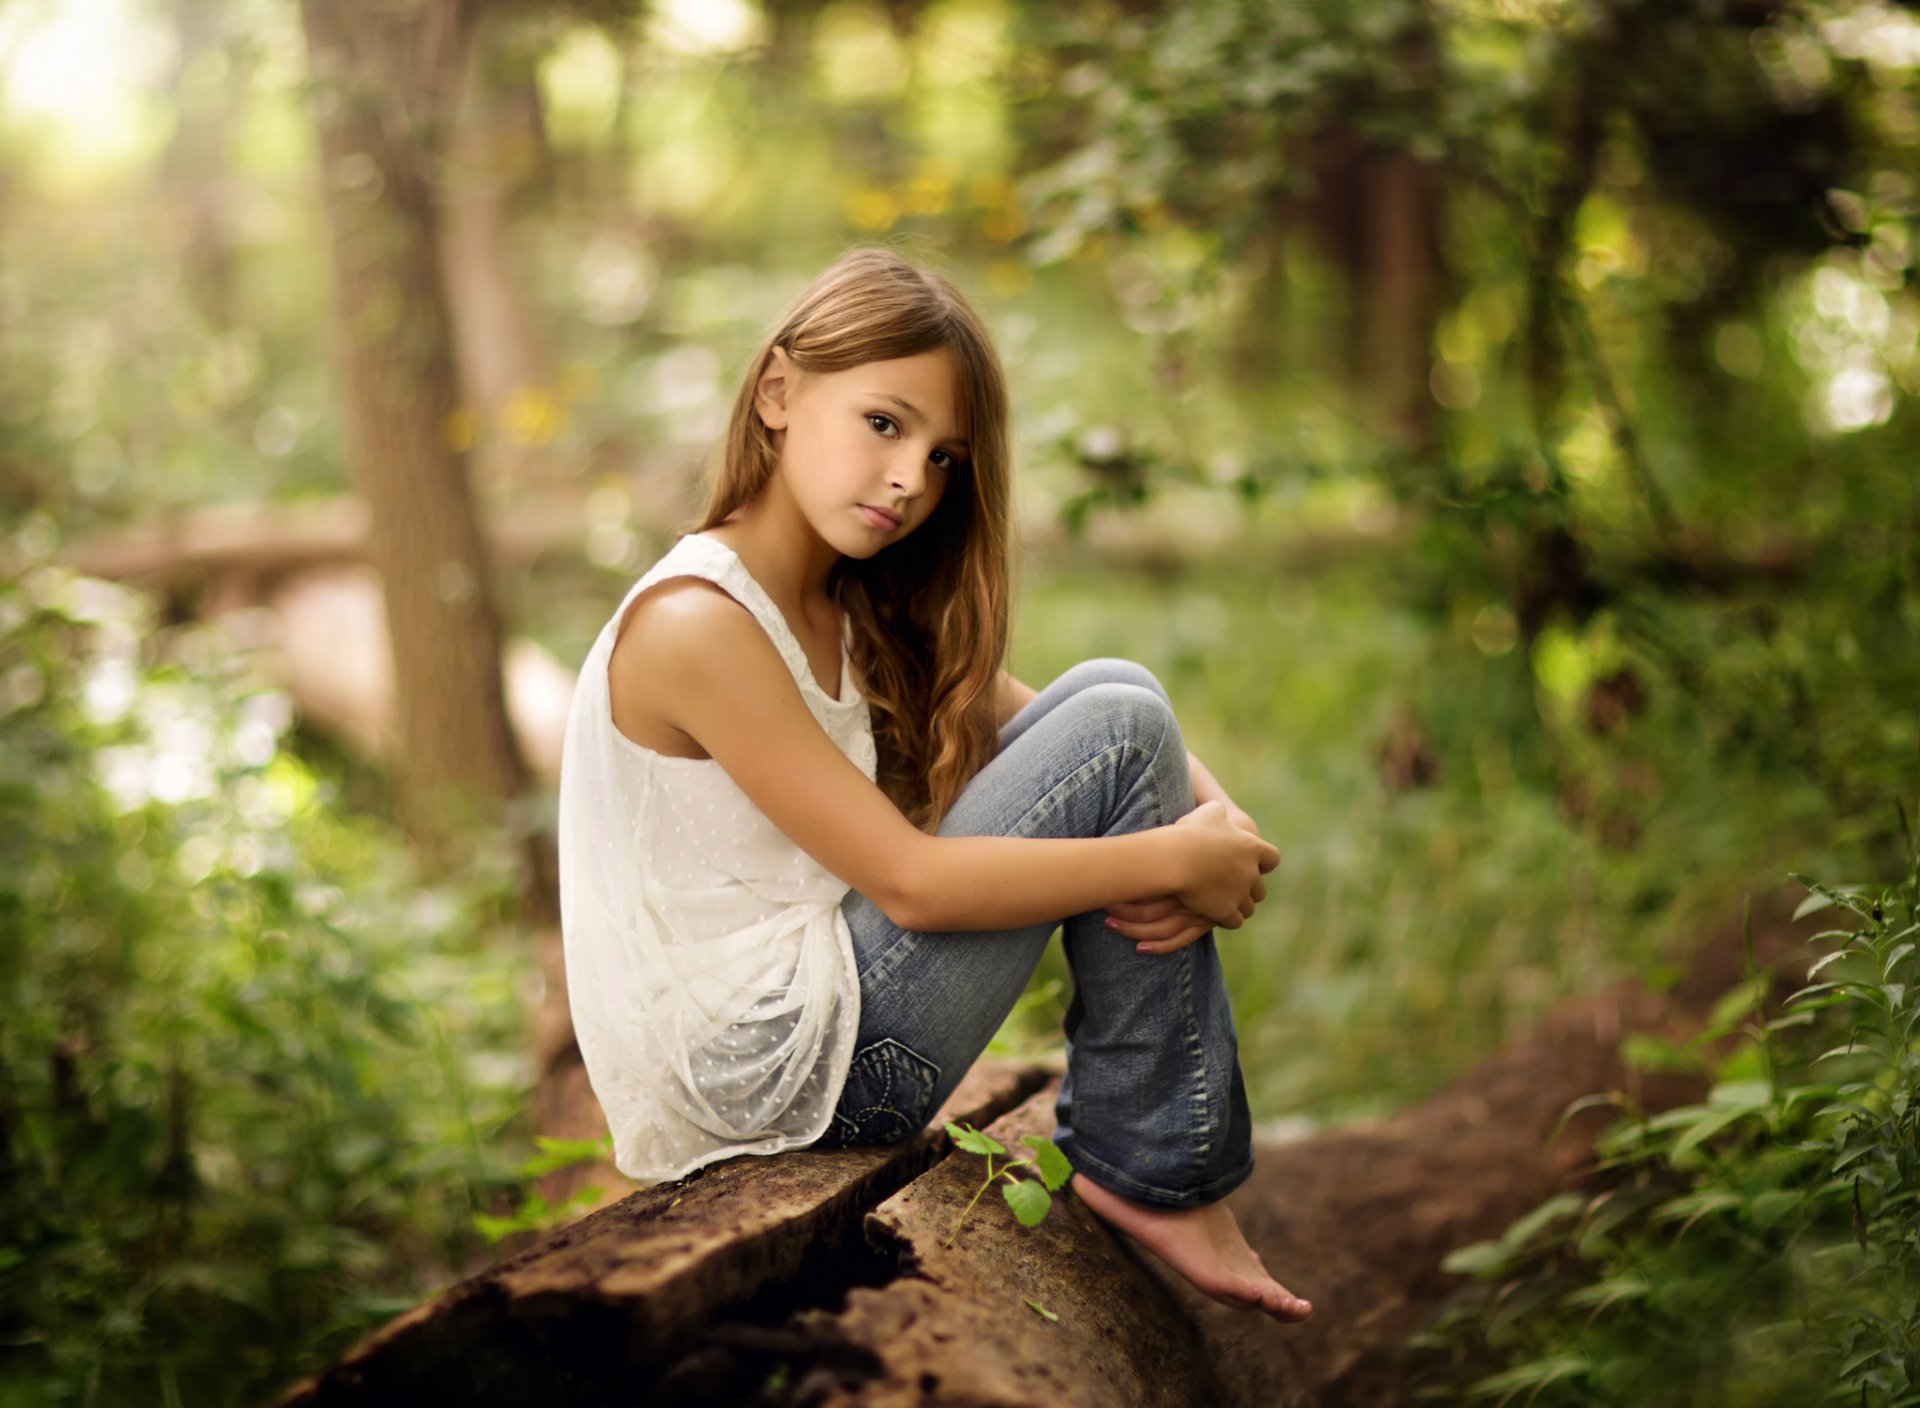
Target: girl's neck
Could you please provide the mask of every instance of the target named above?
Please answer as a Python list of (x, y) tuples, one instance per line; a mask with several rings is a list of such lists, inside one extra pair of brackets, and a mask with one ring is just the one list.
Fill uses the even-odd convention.
[(738, 509), (707, 533), (735, 552), (754, 579), (782, 607), (810, 623), (833, 611), (825, 588), (829, 572), (842, 554), (818, 536), (795, 505), (778, 503), (777, 481), (759, 499)]

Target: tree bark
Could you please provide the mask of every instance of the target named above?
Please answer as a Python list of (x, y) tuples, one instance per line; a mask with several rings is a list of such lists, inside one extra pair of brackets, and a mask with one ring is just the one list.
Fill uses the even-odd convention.
[[(493, 818), (521, 789), (525, 773), (508, 728), (502, 695), (499, 621), (463, 456), (449, 433), (458, 398), (446, 303), (436, 251), (436, 219), (430, 184), (447, 84), (462, 49), (467, 16), (459, 0), (426, 0), (396, 7), (373, 0), (302, 0), (335, 271), (334, 331), (354, 478), (369, 508), (368, 547), (382, 578), (393, 651), (397, 744), (393, 772), (400, 820), (435, 870), (458, 865), (457, 832), (467, 816)], [(537, 908), (551, 908), (550, 889), (537, 873), (528, 893)]]
[(1367, 373), (1382, 412), (1400, 441), (1417, 454), (1430, 453), (1437, 444), (1436, 404), (1429, 388), (1440, 277), (1436, 235), (1439, 196), (1429, 167), (1405, 152), (1373, 153), (1363, 170), (1367, 247), (1363, 308), (1365, 313)]

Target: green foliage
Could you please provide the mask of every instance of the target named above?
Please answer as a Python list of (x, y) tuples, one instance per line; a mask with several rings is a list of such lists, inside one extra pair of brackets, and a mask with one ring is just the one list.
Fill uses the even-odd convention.
[(1456, 1250), (1444, 1268), (1477, 1278), (1422, 1335), (1427, 1395), (1551, 1403), (1643, 1405), (1829, 1403), (1884, 1408), (1920, 1403), (1920, 1104), (1920, 1008), (1912, 999), (1920, 934), (1920, 859), (1902, 811), (1907, 873), (1892, 888), (1836, 887), (1796, 875), (1811, 892), (1801, 914), (1836, 908), (1855, 924), (1816, 935), (1809, 943), (1833, 944), (1774, 1016), (1765, 1008), (1772, 974), (1757, 972), (1725, 996), (1690, 1046), (1714, 1078), (1706, 1100), (1648, 1117), (1635, 1113), (1604, 1130), (1596, 1145), (1610, 1187), (1594, 1196), (1558, 1194), (1495, 1239)]
[[(948, 1121), (943, 1127), (958, 1149), (987, 1157), (986, 1179), (957, 1219), (944, 1245), (951, 1246), (976, 1202), (997, 1177), (1005, 1180), (1001, 1192), (1020, 1225), (1032, 1228), (1044, 1220), (1052, 1204), (1051, 1194), (1067, 1184), (1074, 1170), (1064, 1154), (1049, 1138), (1027, 1135), (1022, 1141), (1035, 1151), (1034, 1157), (1010, 1159), (997, 1170), (993, 1164), (993, 1155), (1007, 1155), (1005, 1145), (971, 1126)], [(1010, 1170), (1022, 1166), (1038, 1178), (1016, 1179)]]
[[(551, 1203), (537, 1191), (526, 1191), (510, 1216), (475, 1213), (473, 1221), (476, 1230), (492, 1245), (515, 1233), (544, 1231), (571, 1219), (574, 1214), (594, 1206), (604, 1190), (596, 1185), (582, 1185), (558, 1203)], [(613, 1153), (611, 1132), (596, 1139), (572, 1140), (543, 1135), (533, 1137), (538, 1153), (520, 1163), (514, 1176), (525, 1185), (560, 1169), (610, 1160)]]
[(474, 837), (470, 870), (458, 885), (424, 886), (394, 830), (337, 809), (338, 786), (294, 753), (285, 697), (259, 683), (246, 645), (216, 627), (161, 633), (143, 597), (52, 565), (50, 526), (34, 517), (0, 549), (0, 1037), (0, 1403), (246, 1404), (336, 1356), (367, 1331), (451, 1279), (486, 1251), (471, 1222), (518, 1186), (506, 1151), (530, 1081), (522, 1048), (531, 965), (511, 938), (518, 869), (507, 837)]

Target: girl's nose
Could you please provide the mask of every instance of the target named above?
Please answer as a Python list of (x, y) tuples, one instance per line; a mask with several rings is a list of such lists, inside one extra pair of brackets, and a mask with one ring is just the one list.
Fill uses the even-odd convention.
[(911, 496), (917, 495), (924, 486), (926, 471), (923, 460), (902, 456), (897, 458), (891, 467), (890, 482), (893, 488), (904, 495)]

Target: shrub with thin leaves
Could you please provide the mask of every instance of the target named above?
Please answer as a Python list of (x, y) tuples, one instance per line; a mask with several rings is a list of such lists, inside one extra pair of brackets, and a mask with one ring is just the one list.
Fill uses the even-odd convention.
[[(1646, 1405), (1827, 1403), (1889, 1408), (1920, 1403), (1920, 1152), (1914, 1095), (1920, 1064), (1920, 1024), (1913, 999), (1920, 928), (1920, 857), (1902, 809), (1908, 873), (1894, 887), (1838, 886), (1795, 875), (1811, 891), (1798, 916), (1830, 909), (1847, 920), (1808, 941), (1830, 947), (1777, 1012), (1766, 1006), (1772, 975), (1755, 971), (1723, 999), (1707, 1029), (1685, 1047), (1641, 1039), (1627, 1053), (1644, 1065), (1698, 1067), (1713, 1079), (1706, 1101), (1649, 1116), (1631, 1110), (1600, 1136), (1596, 1149), (1611, 1186), (1597, 1195), (1559, 1194), (1511, 1226), (1501, 1238), (1457, 1250), (1445, 1267), (1477, 1278), (1421, 1337), (1425, 1397), (1471, 1401)], [(1625, 1101), (1599, 1095), (1577, 1104)]]
[(488, 1253), (473, 1216), (499, 1209), (516, 1182), (501, 1132), (525, 1109), (524, 1023), (530, 965), (507, 926), (515, 887), (514, 851), (505, 838), (476, 837), (471, 868), (457, 885), (423, 886), (393, 828), (339, 808), (337, 784), (293, 753), (287, 699), (258, 681), (242, 642), (211, 628), (161, 633), (144, 598), (52, 565), (52, 528), (36, 518), (0, 548), (0, 1068), (0, 1404), (250, 1404), (336, 1354)]

